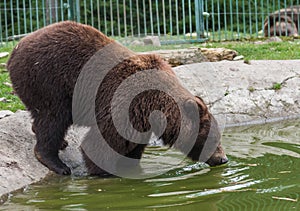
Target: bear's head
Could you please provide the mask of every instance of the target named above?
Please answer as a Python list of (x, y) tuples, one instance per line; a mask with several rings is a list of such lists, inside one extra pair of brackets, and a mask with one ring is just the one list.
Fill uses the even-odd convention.
[[(206, 163), (211, 166), (214, 166), (224, 164), (228, 162), (228, 159), (221, 145), (221, 136), (218, 124), (215, 118), (209, 111), (206, 105), (203, 100), (199, 97), (195, 96), (194, 99), (188, 99), (185, 101), (183, 106), (185, 115), (186, 115), (188, 120), (185, 124), (184, 128), (186, 136), (185, 135), (184, 140), (174, 144), (176, 148), (178, 148), (186, 154), (190, 158), (194, 161), (201, 161)], [(199, 111), (198, 121), (195, 121), (195, 113), (192, 111)], [(191, 146), (186, 147), (189, 143), (193, 144), (191, 149)], [(197, 123), (200, 125), (195, 125), (195, 122)]]
[[(130, 61), (134, 64), (130, 63), (126, 65), (121, 73), (125, 74), (126, 70), (141, 69), (143, 76), (132, 82), (131, 84), (140, 84), (136, 87), (147, 90), (140, 93), (130, 103), (130, 120), (133, 126), (137, 131), (144, 132), (151, 130), (167, 145), (173, 146), (181, 151), (194, 161), (202, 161), (212, 166), (214, 166), (226, 163), (228, 160), (221, 145), (221, 136), (218, 124), (213, 115), (209, 112), (208, 108), (204, 102), (200, 97), (194, 96), (186, 89), (182, 86), (175, 73), (168, 64), (167, 64), (159, 57), (155, 55), (144, 55), (139, 55)], [(163, 113), (166, 119), (154, 118), (152, 122), (149, 117), (152, 112), (157, 110)], [(122, 94), (122, 98), (131, 99), (126, 96), (131, 90)], [(153, 89), (148, 88), (149, 80), (153, 85)], [(162, 126), (166, 123), (166, 127)], [(123, 107), (123, 104), (118, 105)]]

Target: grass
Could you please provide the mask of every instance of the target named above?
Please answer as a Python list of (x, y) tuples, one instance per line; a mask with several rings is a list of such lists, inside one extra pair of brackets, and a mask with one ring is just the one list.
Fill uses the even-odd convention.
[(252, 41), (237, 42), (231, 43), (233, 42), (226, 43), (228, 42), (222, 43), (212, 43), (207, 46), (212, 47), (223, 47), (231, 49), (236, 50), (239, 54), (244, 56), (245, 60), (282, 60), (299, 59), (300, 57), (300, 40), (296, 40), (292, 41), (276, 42), (261, 44), (256, 44)]
[[(17, 96), (13, 94), (13, 89), (11, 86), (11, 82), (9, 78), (9, 74), (6, 69), (4, 65), (1, 65), (6, 63), (9, 57), (3, 57), (5, 58), (0, 58), (0, 110), (10, 110), (14, 112), (18, 110), (24, 110), (25, 108), (21, 101), (20, 100)], [(0, 52), (11, 52), (13, 48), (14, 44), (12, 42), (2, 47), (0, 47)]]
[(26, 109), (20, 100), (17, 96), (13, 94), (13, 90), (11, 86), (10, 87), (10, 82), (9, 77), (7, 72), (3, 73), (0, 73), (0, 99), (3, 99), (1, 100), (0, 101), (0, 110), (10, 110), (14, 112), (21, 109), (22, 110)]
[(205, 47), (210, 48), (226, 48), (236, 50), (239, 54), (244, 56), (245, 63), (251, 63), (250, 60), (285, 60), (300, 59), (300, 39), (283, 38), (284, 42), (270, 42), (268, 43), (263, 40), (248, 40), (242, 41), (236, 42), (238, 41), (222, 42), (212, 42), (200, 44), (188, 44), (168, 45), (164, 45), (159, 47), (149, 46), (129, 46), (127, 47), (136, 52), (143, 52), (155, 50), (169, 50), (186, 48), (193, 47), (197, 47), (201, 48)]
[[(239, 54), (244, 56), (244, 62), (251, 64), (251, 60), (279, 60), (300, 59), (300, 39), (284, 38), (284, 42), (263, 43), (257, 44), (257, 40), (248, 40), (237, 42), (213, 42), (205, 43), (185, 44), (163, 45), (159, 47), (149, 46), (129, 46), (127, 47), (136, 52), (143, 52), (157, 50), (163, 50), (182, 49), (186, 48), (195, 47), (219, 48), (219, 47), (232, 49), (237, 51)], [(17, 96), (14, 95), (10, 82), (8, 73), (4, 66), (1, 63), (6, 63), (9, 57), (5, 57), (0, 59), (0, 98), (6, 100), (0, 100), (0, 106), (0, 110), (8, 110), (15, 111), (21, 109), (26, 109), (22, 103)], [(13, 48), (14, 43), (10, 43), (0, 48), (0, 52), (11, 52)], [(275, 84), (272, 88), (276, 90), (281, 89), (281, 85)]]
[[(14, 46), (13, 42), (10, 42), (4, 45), (5, 46), (0, 46), (0, 52), (11, 52)], [(0, 58), (0, 63), (6, 63), (6, 62), (8, 59), (8, 57), (3, 57), (5, 58)]]
[(272, 89), (276, 90), (280, 90), (282, 88), (282, 84), (280, 83), (274, 83), (272, 87)]

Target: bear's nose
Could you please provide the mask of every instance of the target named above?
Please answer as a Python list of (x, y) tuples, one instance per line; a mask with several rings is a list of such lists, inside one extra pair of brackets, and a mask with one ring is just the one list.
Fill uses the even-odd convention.
[(226, 156), (222, 158), (221, 159), (221, 164), (224, 164), (228, 162), (228, 158)]

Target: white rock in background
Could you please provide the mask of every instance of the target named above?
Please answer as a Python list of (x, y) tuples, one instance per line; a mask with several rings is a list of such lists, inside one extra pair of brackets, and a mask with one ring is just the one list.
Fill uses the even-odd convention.
[(12, 84), (8, 82), (5, 82), (2, 84), (8, 87), (12, 87)]
[(244, 56), (242, 55), (238, 56), (237, 56), (233, 58), (233, 61), (243, 60), (244, 58)]
[(0, 54), (0, 58), (3, 58), (8, 56), (10, 54), (7, 52), (1, 52)]
[(144, 42), (137, 40), (135, 40), (131, 42), (130, 45), (131, 46), (144, 46)]
[(203, 55), (204, 56), (206, 57), (208, 61), (214, 62), (224, 60), (228, 60), (232, 61), (238, 54), (237, 51), (229, 49), (223, 48), (201, 48), (200, 50)]
[(0, 100), (0, 102), (5, 102), (3, 103), (7, 102), (7, 99), (3, 97), (1, 97)]
[(283, 40), (279, 37), (275, 36), (277, 37), (270, 37), (270, 38), (265, 41), (267, 42), (283, 42)]
[(161, 45), (160, 40), (158, 36), (147, 36), (143, 39), (144, 45), (162, 46)]
[(14, 114), (12, 111), (6, 110), (0, 110), (0, 119), (2, 119), (3, 118), (11, 115)]

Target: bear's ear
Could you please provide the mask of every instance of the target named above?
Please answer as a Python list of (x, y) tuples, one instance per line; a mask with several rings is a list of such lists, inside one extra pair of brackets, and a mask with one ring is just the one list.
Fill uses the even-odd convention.
[(196, 101), (197, 103), (201, 108), (202, 109), (204, 110), (208, 108), (207, 107), (202, 98), (198, 96), (195, 96)]
[(191, 99), (187, 99), (184, 103), (183, 106), (184, 110), (189, 117), (191, 117), (195, 116), (195, 112), (199, 111), (198, 110), (198, 106), (195, 100)]
[(204, 103), (203, 99), (201, 97), (197, 96), (194, 97), (198, 100), (199, 100)]

